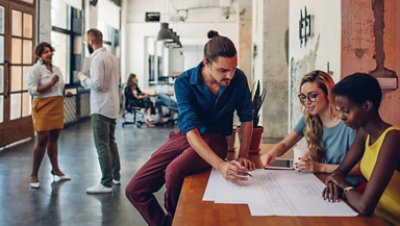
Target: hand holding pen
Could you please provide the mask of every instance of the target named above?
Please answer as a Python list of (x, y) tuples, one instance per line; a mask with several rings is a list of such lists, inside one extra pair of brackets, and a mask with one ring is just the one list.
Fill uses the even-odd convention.
[(227, 161), (222, 162), (220, 166), (217, 170), (222, 174), (225, 179), (233, 183), (238, 184), (242, 184), (246, 181), (247, 181), (249, 177), (253, 177), (252, 176), (249, 172), (248, 174), (249, 169), (244, 166), (241, 162), (237, 160), (233, 160), (229, 161), (225, 160)]

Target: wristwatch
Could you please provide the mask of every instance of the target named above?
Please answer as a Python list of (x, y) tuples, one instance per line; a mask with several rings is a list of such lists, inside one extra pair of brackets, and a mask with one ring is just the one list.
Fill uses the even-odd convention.
[(345, 198), (345, 193), (349, 191), (354, 190), (354, 187), (352, 186), (348, 186), (344, 188), (343, 191), (342, 196), (342, 200), (346, 199)]
[(354, 190), (354, 187), (352, 186), (348, 186), (344, 188), (343, 191), (345, 194), (347, 191)]

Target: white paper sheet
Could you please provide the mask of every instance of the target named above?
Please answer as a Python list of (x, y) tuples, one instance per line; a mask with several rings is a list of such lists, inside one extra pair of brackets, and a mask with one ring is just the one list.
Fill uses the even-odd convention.
[(324, 185), (315, 175), (311, 174), (299, 173), (292, 170), (270, 170), (258, 169), (250, 173), (253, 175), (247, 182), (241, 185), (237, 185), (227, 181), (216, 171), (212, 169), (209, 179), (203, 198), (206, 201), (213, 201), (217, 203), (248, 204), (252, 216), (267, 216), (271, 215), (284, 216), (355, 216), (358, 214), (343, 202), (330, 203), (322, 199), (322, 192)]

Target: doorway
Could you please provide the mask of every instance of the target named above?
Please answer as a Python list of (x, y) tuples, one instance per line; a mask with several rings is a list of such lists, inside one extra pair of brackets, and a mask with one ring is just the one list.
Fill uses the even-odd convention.
[(0, 0), (0, 148), (20, 140), (33, 136), (33, 128), (31, 114), (31, 98), (28, 92), (28, 71), (33, 63), (33, 50), (35, 42), (35, 0)]

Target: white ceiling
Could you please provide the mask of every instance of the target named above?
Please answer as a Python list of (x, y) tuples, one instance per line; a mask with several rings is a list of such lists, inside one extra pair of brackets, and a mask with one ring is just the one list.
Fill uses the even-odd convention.
[(169, 0), (170, 5), (175, 8), (180, 10), (191, 9), (205, 8), (218, 7), (230, 7), (233, 0)]

